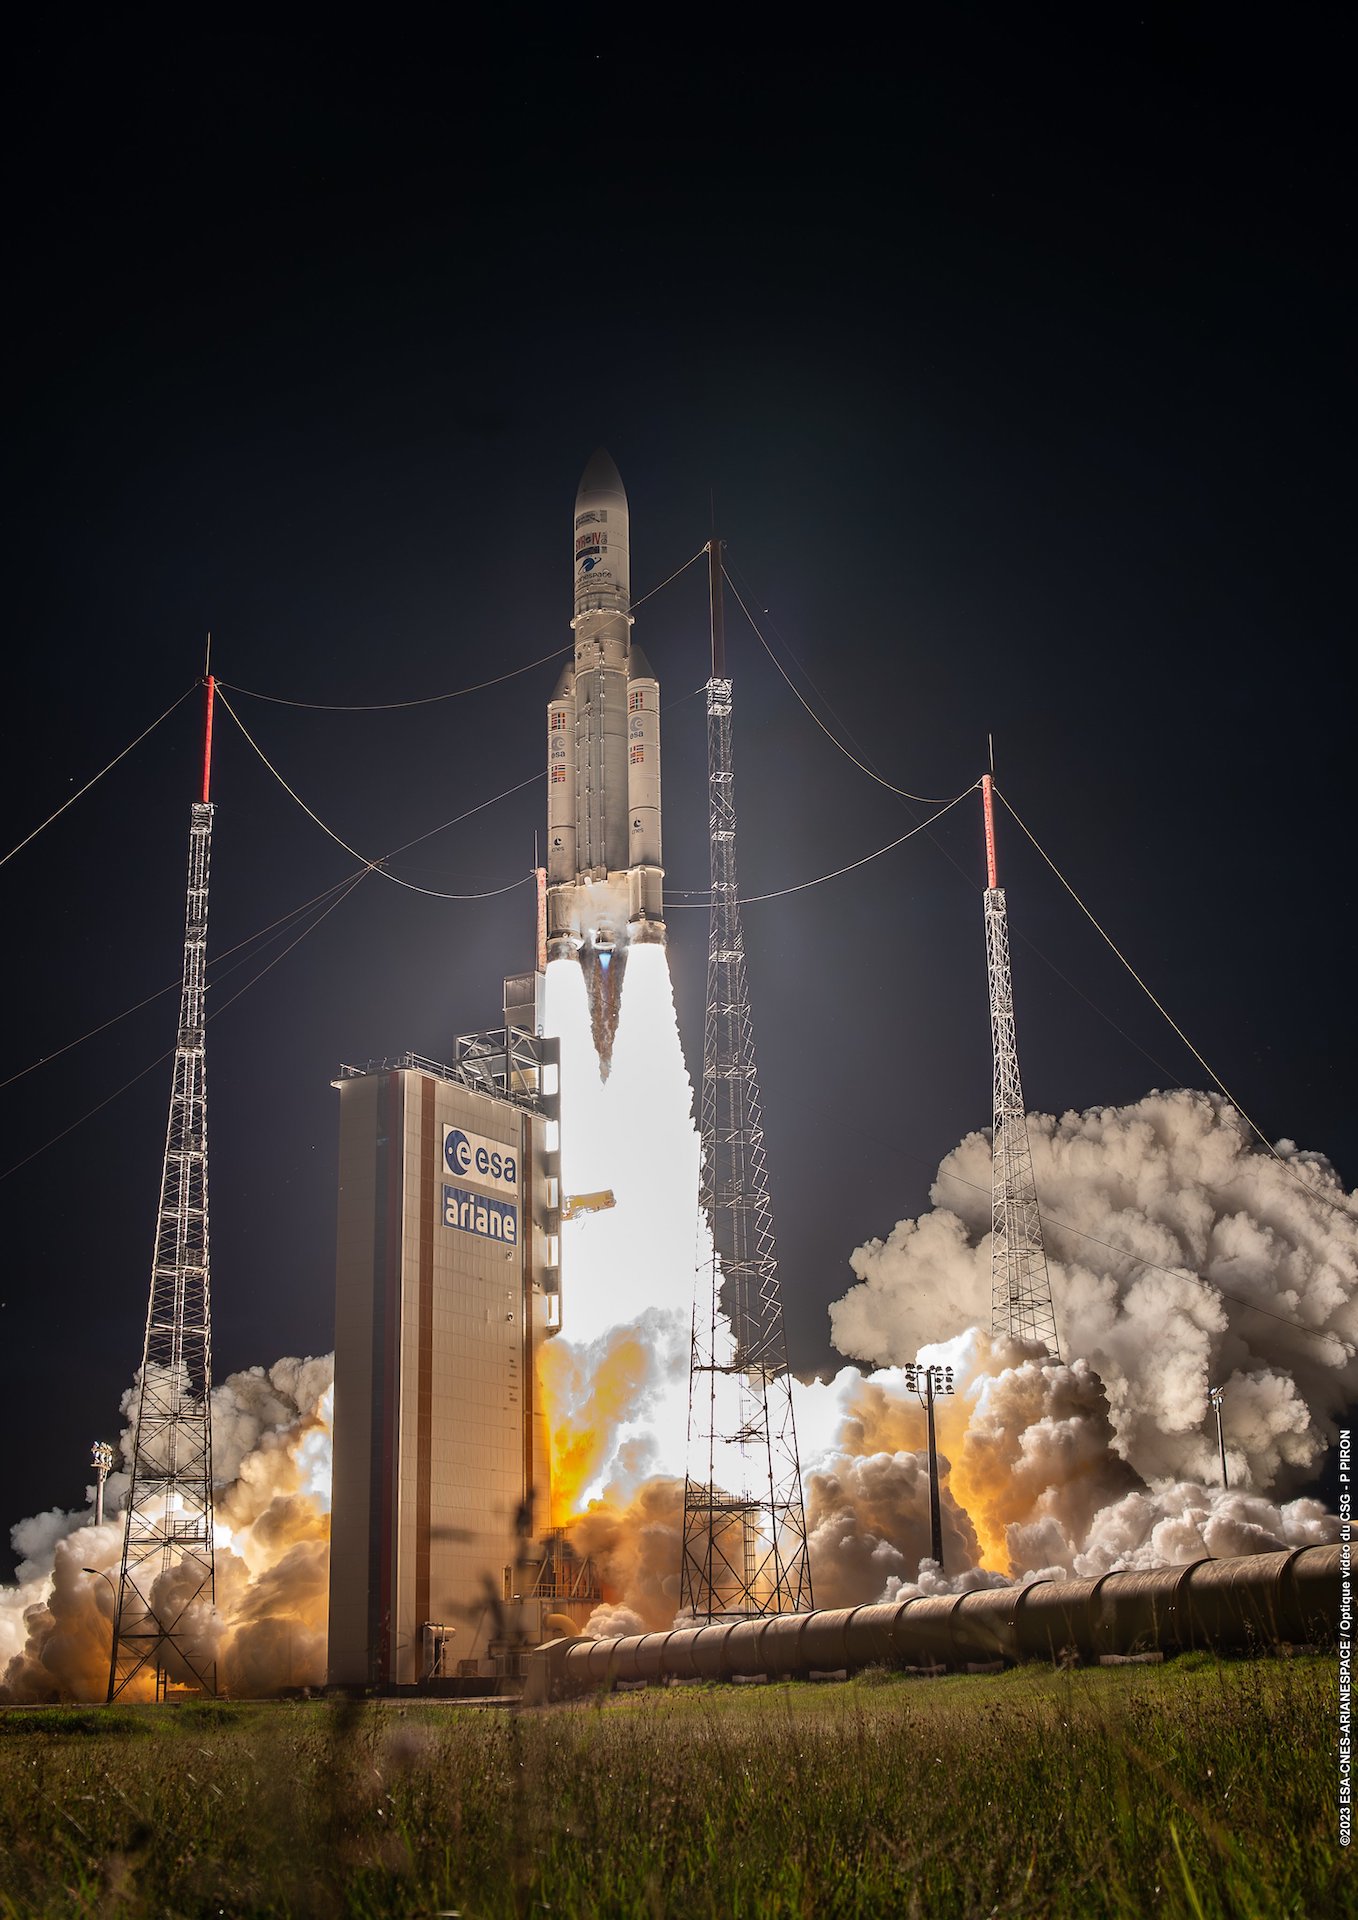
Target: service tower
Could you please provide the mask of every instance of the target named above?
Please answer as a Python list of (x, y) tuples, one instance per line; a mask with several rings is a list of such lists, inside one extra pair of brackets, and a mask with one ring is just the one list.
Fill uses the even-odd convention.
[(536, 1388), (535, 1350), (558, 1322), (557, 1044), (507, 1023), (505, 1028), (457, 1038), (449, 1065), (412, 1055), (339, 1073), (340, 1173), (336, 1290), (335, 1422), (328, 1673), (331, 1684), (387, 1690), (451, 1680), (480, 1685), (513, 1672), (523, 1645), (542, 1639), (544, 1612), (560, 1606), (561, 1579), (543, 1585), (534, 1514), (549, 1510), (547, 1435)]

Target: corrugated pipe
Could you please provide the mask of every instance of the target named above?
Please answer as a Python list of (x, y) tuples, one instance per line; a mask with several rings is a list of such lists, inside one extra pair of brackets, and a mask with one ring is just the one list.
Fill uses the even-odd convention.
[(1312, 1546), (1284, 1552), (1195, 1562), (1146, 1572), (1111, 1573), (1092, 1580), (1056, 1580), (794, 1615), (777, 1615), (600, 1640), (568, 1637), (540, 1647), (529, 1658), (523, 1704), (542, 1704), (625, 1683), (694, 1679), (797, 1678), (870, 1666), (961, 1668), (1030, 1659), (1095, 1661), (1105, 1657), (1193, 1649), (1262, 1651), (1282, 1643), (1325, 1642), (1333, 1637), (1339, 1613), (1340, 1547)]

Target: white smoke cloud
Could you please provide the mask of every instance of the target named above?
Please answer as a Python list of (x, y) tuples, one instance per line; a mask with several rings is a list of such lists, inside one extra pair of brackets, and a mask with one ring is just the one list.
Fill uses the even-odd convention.
[[(933, 1193), (936, 1209), (851, 1255), (858, 1284), (830, 1309), (836, 1345), (875, 1369), (846, 1366), (829, 1382), (796, 1383), (794, 1396), (817, 1605), (838, 1605), (1038, 1578), (1079, 1577), (1335, 1540), (1338, 1522), (1313, 1499), (1289, 1497), (1315, 1471), (1339, 1410), (1358, 1394), (1358, 1214), (1324, 1157), (1279, 1146), (1306, 1186), (1270, 1155), (1253, 1150), (1240, 1116), (1215, 1096), (1155, 1093), (1127, 1108), (1030, 1119), (1035, 1172), (1045, 1214), (1080, 1234), (1049, 1227), (1051, 1273), (1064, 1359), (985, 1333), (990, 1307), (990, 1146), (975, 1133), (944, 1160)], [(679, 1546), (679, 1484), (649, 1480), (658, 1451), (614, 1449), (574, 1532), (604, 1568), (610, 1603), (591, 1630), (604, 1631), (615, 1603), (652, 1627), (669, 1624)], [(945, 1573), (931, 1561), (925, 1415), (901, 1368), (916, 1358), (954, 1367), (957, 1393), (937, 1403)], [(686, 1372), (680, 1346), (649, 1345), (646, 1386), (654, 1413), (677, 1403)], [(617, 1293), (600, 1304), (619, 1348), (646, 1332)], [(1225, 1386), (1229, 1489), (1222, 1488), (1208, 1384)]]
[[(213, 1389), (216, 1607), (191, 1606), (183, 1624), (198, 1662), (218, 1661), (220, 1683), (238, 1695), (324, 1682), (327, 1622), (331, 1417), (333, 1360), (285, 1360), (232, 1375)], [(124, 1472), (108, 1476), (105, 1525), (95, 1528), (88, 1513), (51, 1511), (17, 1523), (10, 1534), (20, 1561), (13, 1585), (0, 1586), (0, 1700), (101, 1699), (107, 1686), (114, 1594), (122, 1547), (122, 1516), (112, 1511), (128, 1485)], [(160, 1618), (176, 1618), (185, 1571), (174, 1567), (157, 1581), (150, 1598)], [(120, 1442), (123, 1460), (131, 1458), (136, 1388), (122, 1399), (128, 1426)]]
[[(1154, 1092), (1129, 1107), (1029, 1118), (1035, 1178), (1047, 1228), (1049, 1264), (1063, 1352), (1086, 1361), (1106, 1385), (1115, 1449), (1143, 1479), (1209, 1482), (1220, 1475), (1207, 1396), (1209, 1384), (1224, 1386), (1229, 1477), (1260, 1490), (1294, 1487), (1313, 1473), (1335, 1433), (1335, 1414), (1358, 1396), (1358, 1212), (1325, 1158), (1279, 1143), (1287, 1164), (1251, 1147), (1248, 1129), (1234, 1108), (1214, 1095)], [(830, 1308), (833, 1337), (841, 1352), (881, 1364), (912, 1359), (925, 1341), (988, 1322), (990, 1294), (990, 1148), (978, 1132), (945, 1157), (931, 1192), (937, 1210), (857, 1249), (849, 1261), (860, 1282)]]
[[(941, 1163), (933, 1210), (850, 1256), (857, 1283), (830, 1310), (837, 1346), (874, 1367), (793, 1387), (813, 1573), (819, 1606), (1164, 1565), (1335, 1540), (1339, 1523), (1298, 1489), (1314, 1472), (1339, 1410), (1358, 1397), (1358, 1211), (1323, 1157), (1279, 1147), (1310, 1187), (1250, 1144), (1239, 1116), (1214, 1096), (1152, 1093), (1128, 1108), (1029, 1119), (1064, 1358), (989, 1335), (989, 1141), (972, 1134)], [(662, 952), (633, 954), (608, 1087), (664, 1110), (642, 1130), (589, 1084), (604, 1130), (566, 1173), (583, 1190), (616, 1184), (618, 1207), (575, 1224), (565, 1275), (574, 1333), (548, 1345), (545, 1384), (559, 1443), (573, 1449), (572, 1542), (601, 1569), (606, 1599), (588, 1626), (596, 1636), (670, 1624), (677, 1615), (697, 1167), (690, 1084), (683, 1070)], [(324, 1679), (328, 1569), (332, 1362), (326, 1357), (245, 1370), (213, 1390), (218, 1536), (216, 1613), (198, 1610), (196, 1643), (238, 1695)], [(113, 1595), (82, 1566), (117, 1572), (122, 1526), (53, 1510), (16, 1525), (17, 1581), (0, 1590), (0, 1699), (102, 1698), (107, 1672)], [(945, 1573), (931, 1560), (925, 1415), (901, 1368), (915, 1358), (953, 1367), (957, 1391), (936, 1403)], [(1225, 1385), (1229, 1490), (1221, 1487), (1208, 1383)], [(109, 1476), (110, 1509), (127, 1476)]]
[[(928, 1461), (923, 1454), (904, 1451), (863, 1455), (833, 1453), (816, 1461), (805, 1474), (806, 1519), (817, 1606), (830, 1608), (860, 1604), (864, 1595), (895, 1594), (912, 1582), (931, 1551)], [(975, 1567), (980, 1556), (973, 1523), (945, 1485), (940, 1502), (945, 1565)], [(946, 1459), (939, 1464), (946, 1476)]]

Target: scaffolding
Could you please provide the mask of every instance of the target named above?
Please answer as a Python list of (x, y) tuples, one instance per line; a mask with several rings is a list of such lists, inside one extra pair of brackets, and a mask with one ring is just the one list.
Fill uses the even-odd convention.
[(1059, 1360), (1059, 1346), (1018, 1061), (1005, 892), (997, 885), (992, 778), (988, 773), (982, 780), (988, 886), (983, 899), (993, 1048), (992, 1218), (992, 1334), (1042, 1343)]
[(700, 1211), (711, 1237), (700, 1254), (693, 1316), (680, 1610), (703, 1619), (803, 1611), (813, 1604), (799, 1461), (784, 1331), (737, 883), (732, 760), (732, 681), (726, 676), (722, 627), (720, 543), (708, 543), (712, 615), (712, 674), (707, 685), (711, 899), (701, 1112)]
[(552, 1100), (557, 1091), (558, 1042), (514, 1026), (454, 1037), (452, 1063), (439, 1062), (411, 1051), (363, 1065), (341, 1063), (335, 1083), (382, 1071), (412, 1071), (459, 1084), (473, 1091), (491, 1093), (531, 1112), (550, 1112)]
[(112, 1702), (149, 1668), (154, 1673), (156, 1699), (183, 1685), (215, 1695), (218, 1675), (203, 1630), (215, 1602), (211, 1408), (211, 1342), (205, 1043), (206, 948), (212, 819), (209, 793), (213, 679), (208, 675), (202, 799), (191, 808), (182, 991), (142, 1362), (137, 1386), (132, 1458), (115, 1606), (107, 1699)]
[(601, 1602), (604, 1596), (598, 1571), (591, 1556), (577, 1556), (564, 1528), (551, 1528), (542, 1535), (543, 1558), (536, 1565), (527, 1593), (528, 1598), (593, 1607)]

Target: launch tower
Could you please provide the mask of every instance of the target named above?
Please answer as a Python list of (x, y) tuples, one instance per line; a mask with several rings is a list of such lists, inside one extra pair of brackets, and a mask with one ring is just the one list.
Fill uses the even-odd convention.
[(702, 1165), (699, 1204), (711, 1230), (711, 1245), (697, 1279), (693, 1320), (687, 1474), (685, 1487), (680, 1608), (700, 1618), (797, 1612), (813, 1606), (799, 1461), (785, 1343), (737, 883), (732, 761), (732, 683), (725, 670), (719, 541), (708, 543), (712, 622), (712, 672), (707, 688), (711, 899), (701, 1112)]
[(1055, 1317), (1036, 1192), (1017, 1053), (1006, 901), (997, 879), (992, 775), (982, 777), (987, 870), (984, 910), (993, 1050), (992, 1294), (992, 1333), (1044, 1343), (1055, 1358), (1059, 1356)]
[(191, 809), (181, 1002), (142, 1364), (140, 1371), (122, 1556), (117, 1589), (107, 1700), (112, 1701), (149, 1667), (159, 1699), (172, 1679), (216, 1694), (216, 1665), (196, 1647), (197, 1618), (214, 1604), (210, 1290), (205, 1055), (206, 938), (213, 807), (209, 799), (214, 679), (206, 677), (206, 710), (201, 799)]

